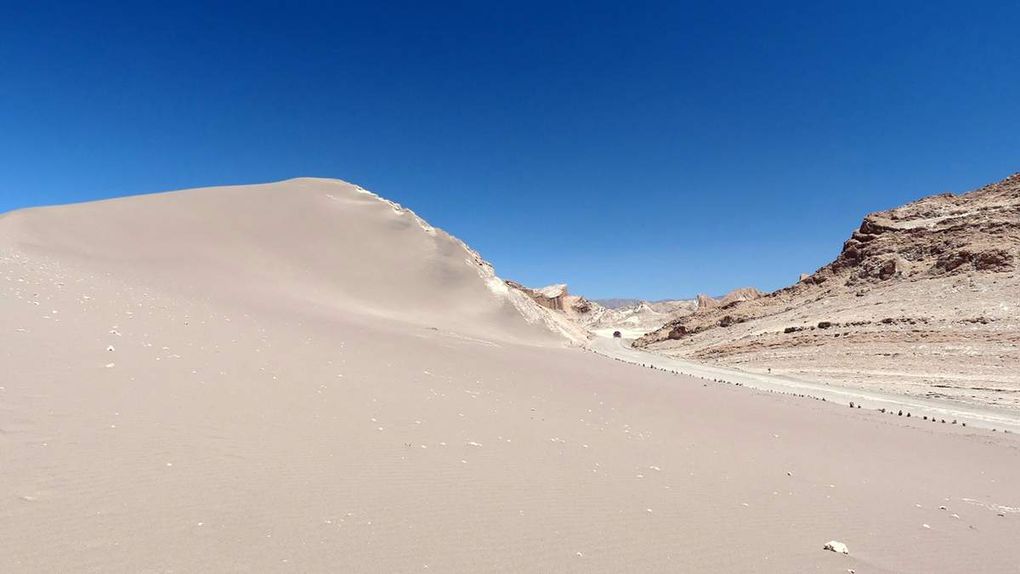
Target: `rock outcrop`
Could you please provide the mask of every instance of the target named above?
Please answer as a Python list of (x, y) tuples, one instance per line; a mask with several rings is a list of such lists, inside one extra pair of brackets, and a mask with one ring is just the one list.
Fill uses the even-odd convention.
[(764, 294), (752, 286), (733, 290), (718, 299), (705, 294), (699, 294), (696, 300), (698, 309), (706, 309), (726, 306), (732, 303), (760, 298)]
[(532, 289), (512, 280), (507, 280), (506, 284), (510, 287), (524, 293), (540, 306), (551, 310), (560, 311), (572, 316), (576, 315), (581, 316), (588, 315), (596, 311), (597, 305), (583, 297), (570, 294), (566, 284), (557, 284), (537, 289)]
[(685, 300), (640, 301), (612, 309), (605, 310), (590, 326), (598, 335), (607, 336), (612, 332), (619, 331), (624, 338), (636, 338), (655, 330), (670, 321), (694, 312), (698, 303), (694, 300)]
[(507, 280), (506, 284), (513, 290), (524, 294), (543, 308), (558, 312), (559, 315), (592, 335), (612, 336), (616, 331), (629, 338), (635, 338), (657, 329), (670, 320), (692, 313), (697, 307), (695, 300), (665, 300), (652, 302), (634, 299), (611, 299), (608, 306), (576, 295), (571, 295), (566, 284), (556, 284), (536, 289), (525, 286), (517, 282)]
[(846, 242), (836, 260), (813, 275), (809, 280), (815, 284), (830, 280), (841, 280), (848, 286), (872, 284), (893, 279), (915, 279), (964, 273), (970, 271), (1004, 273), (1016, 270), (1019, 258), (1020, 228), (1020, 173), (1003, 181), (960, 196), (949, 194), (935, 195), (892, 210), (870, 214)]
[(849, 554), (848, 547), (844, 543), (837, 541), (828, 541), (823, 547), (823, 549), (834, 552), (844, 554)]
[(568, 293), (566, 284), (560, 284), (552, 285), (538, 289), (532, 289), (514, 281), (506, 280), (507, 285), (528, 295), (534, 302), (543, 307), (552, 310), (563, 311), (566, 306), (566, 301)]

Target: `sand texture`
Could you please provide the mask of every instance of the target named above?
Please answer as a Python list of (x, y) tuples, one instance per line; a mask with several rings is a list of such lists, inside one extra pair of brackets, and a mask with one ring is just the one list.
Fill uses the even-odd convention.
[[(14, 212), (0, 220), (0, 572), (826, 572), (1020, 572), (1020, 446), (1016, 435), (919, 421), (642, 368), (568, 346), (566, 335), (512, 293), (471, 249), (407, 211), (341, 181), (301, 179), (266, 185), (205, 189)], [(844, 543), (849, 555), (822, 549), (829, 541)]]

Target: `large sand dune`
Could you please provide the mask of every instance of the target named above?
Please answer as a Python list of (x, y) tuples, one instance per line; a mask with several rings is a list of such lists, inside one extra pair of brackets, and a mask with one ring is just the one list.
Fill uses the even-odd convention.
[[(490, 268), (461, 243), (395, 206), (340, 182), (302, 179), (272, 185), (198, 190), (7, 214), (0, 226), (0, 572), (848, 572), (1017, 572), (1020, 567), (1020, 448), (1015, 435), (909, 419), (644, 369), (567, 347), (529, 307), (500, 290)], [(849, 556), (821, 550), (833, 538), (849, 545)]]
[(529, 325), (510, 301), (508, 288), (493, 275), (491, 267), (460, 241), (430, 226), (412, 212), (358, 187), (335, 180), (302, 178), (274, 184), (193, 190), (10, 213), (4, 217), (0, 238), (32, 256), (51, 256), (82, 269), (209, 300), (230, 299), (260, 307), (289, 308), (296, 305), (313, 306), (325, 314), (357, 314), (395, 318), (405, 322), (523, 340), (539, 339), (547, 330)]

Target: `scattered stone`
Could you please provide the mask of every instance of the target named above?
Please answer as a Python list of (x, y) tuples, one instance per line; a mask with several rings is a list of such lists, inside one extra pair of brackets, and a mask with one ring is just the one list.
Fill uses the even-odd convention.
[(844, 554), (849, 554), (848, 547), (844, 543), (834, 540), (830, 541), (823, 546), (823, 549), (834, 552)]

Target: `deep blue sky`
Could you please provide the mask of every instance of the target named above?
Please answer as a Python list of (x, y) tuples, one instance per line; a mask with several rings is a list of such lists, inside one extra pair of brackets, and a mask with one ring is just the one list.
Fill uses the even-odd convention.
[(368, 3), (223, 2), (216, 8), (182, 2), (158, 9), (99, 3), (0, 2), (0, 210), (207, 185), (261, 182), (303, 175), (344, 178), (406, 205), (481, 251), (501, 275), (534, 285), (564, 281), (586, 296), (678, 297), (748, 285), (776, 289), (832, 259), (863, 216), (931, 193), (968, 190), (1020, 170), (1020, 5), (1014, 2), (642, 2)]

